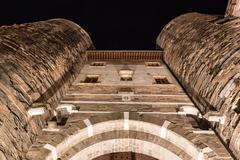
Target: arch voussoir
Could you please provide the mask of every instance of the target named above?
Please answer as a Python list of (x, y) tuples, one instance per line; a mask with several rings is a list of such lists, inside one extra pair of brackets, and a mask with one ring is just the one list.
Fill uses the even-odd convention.
[[(81, 129), (75, 126), (71, 125), (68, 129), (67, 126), (60, 130), (61, 134), (52, 132), (47, 134), (50, 138), (50, 142), (44, 141), (45, 144), (42, 144), (37, 147), (45, 149), (40, 149), (41, 152), (38, 151), (38, 156), (35, 157), (35, 159), (55, 159), (60, 157), (64, 159), (74, 158), (74, 156), (80, 155), (84, 152), (91, 154), (89, 148), (95, 146), (100, 149), (99, 146), (103, 145), (109, 142), (109, 144), (115, 145), (116, 151), (112, 150), (114, 152), (121, 152), (130, 151), (144, 154), (158, 158), (164, 159), (164, 157), (157, 157), (158, 153), (155, 155), (147, 154), (145, 148), (138, 150), (137, 151), (136, 147), (145, 142), (147, 142), (148, 146), (153, 146), (153, 148), (159, 147), (159, 151), (163, 151), (168, 150), (164, 154), (166, 159), (168, 153), (170, 158), (175, 156), (181, 159), (198, 159), (205, 156), (202, 152), (200, 148), (196, 147), (193, 143), (186, 138), (173, 131), (168, 129), (168, 126), (171, 125), (171, 122), (165, 120), (162, 126), (144, 121), (138, 120), (126, 119), (126, 113), (125, 116), (122, 116), (121, 119), (114, 118), (114, 120), (110, 120), (107, 118), (102, 118), (106, 121), (102, 121), (101, 117), (94, 117), (94, 120), (90, 118), (88, 119), (82, 120), (85, 125), (81, 125)], [(106, 152), (102, 151), (98, 154), (91, 157), (94, 158), (100, 156)], [(117, 143), (113, 143), (114, 141), (119, 141), (121, 140), (125, 142), (117, 146)], [(28, 156), (29, 160), (33, 154), (31, 149)], [(67, 134), (71, 129), (74, 134)], [(60, 134), (64, 137), (57, 138)], [(105, 151), (110, 154), (110, 149)], [(149, 150), (148, 153), (154, 152), (153, 150)], [(101, 119), (99, 123), (96, 120)], [(126, 129), (126, 122), (128, 126)], [(56, 138), (53, 142), (53, 138)], [(127, 145), (123, 144), (126, 143)]]

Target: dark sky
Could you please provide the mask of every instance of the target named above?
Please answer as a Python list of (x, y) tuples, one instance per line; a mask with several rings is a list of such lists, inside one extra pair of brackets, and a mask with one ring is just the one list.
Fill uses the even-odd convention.
[(1, 0), (0, 11), (0, 25), (29, 22), (49, 19), (54, 18), (65, 18), (74, 21), (83, 27), (90, 35), (97, 49), (155, 49), (155, 40), (163, 27), (173, 18), (181, 14), (189, 12), (197, 12), (215, 14), (224, 14), (227, 4), (227, 0), (118, 0), (43, 0), (39, 1), (35, 0)]

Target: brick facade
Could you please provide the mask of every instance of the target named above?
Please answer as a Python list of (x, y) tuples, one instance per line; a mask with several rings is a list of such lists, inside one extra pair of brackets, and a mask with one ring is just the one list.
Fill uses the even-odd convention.
[[(75, 24), (69, 21), (61, 19), (54, 19), (54, 20), (25, 24), (9, 26), (2, 26), (0, 29), (0, 74), (0, 122), (1, 126), (0, 133), (0, 153), (8, 160), (12, 160), (23, 159), (28, 149), (35, 140), (37, 135), (41, 133), (41, 129), (45, 125), (45, 121), (51, 116), (58, 101), (65, 89), (74, 78), (78, 70), (74, 70), (81, 65), (85, 58), (83, 52), (87, 49), (93, 47), (90, 38), (84, 30)], [(43, 106), (46, 108), (46, 114), (41, 117), (30, 117), (27, 112), (29, 108)]]
[(228, 160), (240, 157), (240, 101), (239, 97), (240, 91), (239, 26), (240, 20), (237, 16), (239, 1), (230, 0), (225, 17), (193, 13), (186, 14), (178, 17), (165, 26), (157, 39), (157, 47), (164, 50), (146, 51), (101, 51), (95, 50), (89, 35), (79, 26), (69, 20), (59, 19), (9, 26), (1, 26), (0, 31), (0, 156), (0, 160), (103, 160), (134, 159), (189, 160), (194, 159), (199, 160), (210, 159)]
[(240, 157), (239, 139), (240, 133), (239, 97), (239, 90), (240, 92), (239, 81), (240, 75), (239, 71), (240, 67), (239, 40), (239, 25), (240, 19), (236, 17), (230, 17), (222, 18), (218, 16), (213, 16), (195, 13), (190, 13), (176, 18), (165, 27), (157, 39), (157, 44), (164, 49), (164, 60), (187, 91), (204, 115), (213, 114), (217, 114), (221, 116), (225, 119), (223, 123), (212, 123), (213, 126), (229, 148), (233, 151), (236, 156)]

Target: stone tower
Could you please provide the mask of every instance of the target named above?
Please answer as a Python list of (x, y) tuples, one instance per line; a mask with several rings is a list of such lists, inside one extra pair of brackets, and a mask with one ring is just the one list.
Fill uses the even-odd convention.
[(152, 51), (96, 51), (90, 37), (81, 27), (74, 23), (63, 19), (56, 19), (20, 25), (2, 26), (0, 30), (0, 160), (119, 160), (123, 159), (136, 160), (191, 160), (217, 159), (221, 160), (240, 159), (240, 101), (239, 97), (240, 89), (240, 77), (239, 28), (239, 1), (230, 0), (227, 9), (225, 16), (215, 16), (196, 13), (190, 13), (178, 17), (165, 26), (156, 41), (158, 50)]

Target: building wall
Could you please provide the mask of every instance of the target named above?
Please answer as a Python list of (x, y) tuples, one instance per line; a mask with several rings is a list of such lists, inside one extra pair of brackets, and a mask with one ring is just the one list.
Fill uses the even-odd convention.
[[(108, 84), (115, 85), (127, 85), (131, 86), (146, 85), (150, 85), (152, 86), (154, 82), (155, 84), (154, 76), (158, 76), (167, 77), (170, 83), (175, 84), (173, 85), (179, 86), (175, 79), (169, 71), (166, 66), (163, 62), (160, 62), (161, 66), (152, 67), (148, 66), (146, 66), (144, 62), (124, 62), (120, 63), (112, 62), (107, 62), (105, 66), (91, 66), (91, 62), (90, 62), (84, 66), (80, 73), (81, 73), (77, 78), (74, 83), (75, 84), (80, 83), (85, 79), (87, 75), (99, 75), (99, 81), (102, 82), (98, 85), (110, 85)], [(131, 81), (121, 81), (119, 71), (124, 68), (125, 65), (127, 65), (129, 69), (133, 71), (133, 80)]]
[(195, 13), (190, 13), (178, 17), (165, 26), (157, 39), (157, 45), (164, 49), (164, 60), (201, 110), (203, 114), (208, 114), (215, 113), (221, 115), (225, 120), (222, 124), (218, 123), (212, 123), (213, 126), (224, 141), (234, 153), (238, 157), (240, 157), (240, 140), (239, 142), (240, 134), (239, 94), (240, 92), (239, 82), (240, 76), (239, 70), (240, 66), (239, 39), (240, 32), (239, 27), (240, 19), (236, 17), (229, 17), (213, 16)]
[[(136, 108), (140, 108), (146, 104), (152, 108), (152, 106), (165, 105), (159, 111), (170, 106), (176, 109), (180, 105), (193, 105), (176, 80), (172, 75), (164, 63), (160, 62), (161, 66), (153, 67), (146, 66), (145, 61), (139, 62), (122, 62), (106, 61), (106, 66), (91, 66), (92, 60), (91, 62), (86, 63), (80, 72), (73, 84), (68, 91), (68, 94), (62, 98), (61, 102), (62, 104), (75, 103), (74, 105), (79, 106), (82, 110), (89, 111), (93, 110), (106, 111), (114, 111), (139, 110)], [(122, 68), (126, 67), (127, 63), (127, 68), (133, 71), (132, 81), (120, 81), (121, 78), (119, 72)], [(84, 81), (88, 75), (99, 75), (99, 83), (84, 83)], [(154, 76), (166, 77), (170, 84), (155, 84)], [(123, 102), (122, 98), (125, 94), (130, 97), (129, 102)], [(130, 90), (132, 91), (123, 91), (124, 89)], [(149, 108), (147, 110), (151, 111)], [(171, 110), (171, 107), (168, 109)]]
[[(59, 120), (63, 117), (67, 119), (64, 123), (60, 123), (53, 127), (49, 125), (44, 128), (44, 132), (32, 146), (26, 155), (27, 159), (41, 160), (46, 159), (76, 160), (80, 159), (89, 160), (102, 156), (101, 158), (110, 158), (105, 154), (113, 154), (116, 152), (131, 152), (144, 154), (157, 159), (196, 159), (200, 160), (207, 159), (232, 159), (230, 154), (224, 147), (220, 140), (204, 121), (201, 115), (192, 102), (170, 72), (165, 64), (159, 58), (154, 61), (163, 64), (159, 67), (149, 67), (145, 65), (144, 57), (141, 61), (135, 59), (131, 61), (126, 61), (119, 58), (113, 61), (111, 55), (109, 59), (105, 58), (106, 66), (90, 66), (94, 61), (87, 61), (77, 77), (61, 100), (59, 105), (56, 109)], [(132, 81), (120, 81), (119, 71), (123, 69), (133, 71)], [(151, 75), (166, 76), (171, 84), (155, 84)], [(86, 83), (85, 79), (87, 75), (93, 75), (96, 74), (100, 75), (99, 83)], [(86, 51), (92, 53), (94, 57), (102, 55), (119, 54), (119, 51), (108, 51), (108, 54), (103, 51)], [(149, 51), (124, 51), (130, 55), (148, 55)], [(121, 155), (116, 155), (116, 159), (121, 159)], [(130, 158), (127, 153), (125, 158)], [(161, 55), (161, 51), (155, 53)]]
[[(53, 110), (57, 105), (59, 99), (71, 81), (75, 79), (75, 75), (79, 70), (85, 58), (84, 51), (89, 48), (93, 47), (91, 40), (87, 33), (79, 26), (69, 21), (62, 19), (53, 19), (53, 20), (10, 26), (1, 26), (0, 31), (0, 115), (0, 159), (14, 160), (23, 159), (28, 149), (35, 140), (37, 135), (41, 134), (41, 130), (47, 120), (51, 118), (53, 114)], [(42, 116), (31, 117), (28, 110), (37, 107), (43, 107), (46, 113)]]

